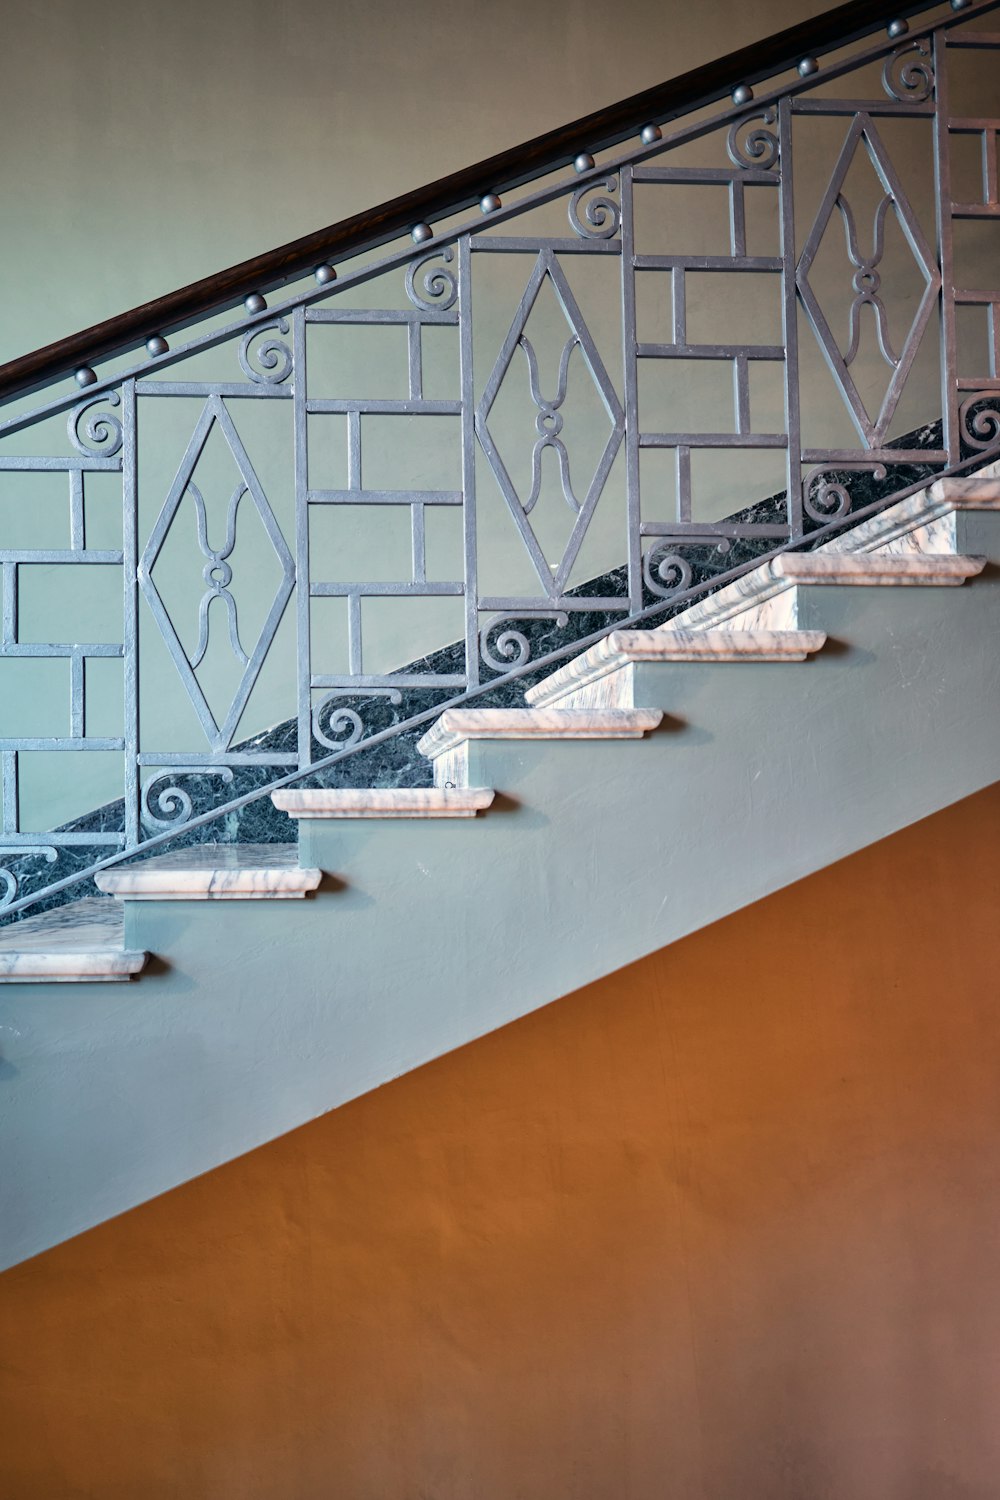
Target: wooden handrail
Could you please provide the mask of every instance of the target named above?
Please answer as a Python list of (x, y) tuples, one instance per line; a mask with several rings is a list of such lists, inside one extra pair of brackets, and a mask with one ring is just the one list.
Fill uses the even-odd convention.
[(464, 210), (489, 193), (500, 193), (573, 161), (580, 152), (594, 153), (623, 141), (647, 123), (661, 124), (728, 97), (736, 85), (757, 83), (817, 55), (871, 34), (892, 20), (932, 9), (941, 0), (851, 0), (837, 7), (734, 52), (385, 203), (207, 277), (8, 362), (0, 366), (0, 401), (43, 387), (79, 368), (138, 347), (155, 335), (167, 335), (213, 313), (232, 308), (253, 292), (263, 293), (326, 262), (332, 264), (381, 245), (420, 223)]

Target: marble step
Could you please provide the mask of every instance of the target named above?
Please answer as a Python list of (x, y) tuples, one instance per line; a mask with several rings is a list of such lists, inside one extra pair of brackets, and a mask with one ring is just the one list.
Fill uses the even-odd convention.
[(297, 845), (204, 844), (184, 847), (129, 866), (107, 869), (94, 877), (99, 889), (121, 900), (157, 900), (292, 899), (304, 897), (318, 887), (323, 873), (317, 868), (300, 868), (297, 862)]
[(124, 915), (118, 903), (98, 897), (88, 897), (27, 919), (0, 930), (0, 984), (27, 983), (104, 982), (126, 981), (141, 971), (148, 959), (147, 952), (126, 950), (124, 943)]
[(628, 667), (640, 664), (755, 661), (760, 662), (796, 662), (821, 649), (826, 639), (824, 632), (796, 630), (717, 630), (689, 631), (668, 628), (652, 630), (615, 630), (527, 692), (525, 701), (535, 706), (550, 704), (584, 688), (590, 688)]
[(395, 819), (468, 818), (489, 807), (495, 798), (494, 788), (442, 787), (384, 789), (379, 788), (285, 789), (271, 793), (273, 806), (295, 819)]
[[(929, 488), (928, 494), (932, 500), (947, 503), (959, 509), (976, 509), (1000, 510), (1000, 477), (981, 473), (967, 478), (951, 478), (935, 481)], [(991, 468), (1000, 467), (992, 464)]]
[(951, 553), (927, 554), (916, 553), (898, 554), (871, 552), (826, 552), (819, 550), (809, 553), (785, 553), (772, 560), (768, 566), (773, 576), (797, 584), (865, 586), (909, 585), (926, 586), (958, 585), (980, 573), (985, 565), (986, 558), (955, 555)]
[(421, 754), (435, 761), (473, 740), (538, 739), (551, 740), (630, 739), (639, 738), (658, 727), (664, 714), (658, 710), (597, 709), (593, 710), (528, 709), (471, 709), (457, 708), (446, 710), (419, 742), (417, 747)]
[[(956, 512), (1000, 508), (1000, 502), (992, 498), (1000, 493), (1000, 462), (979, 471), (973, 479), (938, 479), (928, 487), (874, 515), (807, 555), (812, 558), (850, 554), (947, 557), (958, 555)], [(798, 624), (798, 593), (790, 573), (779, 570), (776, 560), (764, 563), (682, 611), (662, 629), (708, 630), (723, 627), (730, 630), (795, 629)]]

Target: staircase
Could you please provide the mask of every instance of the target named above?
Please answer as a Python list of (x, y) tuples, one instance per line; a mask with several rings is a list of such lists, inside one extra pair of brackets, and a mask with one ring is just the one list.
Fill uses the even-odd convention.
[[(347, 820), (474, 818), (490, 808), (500, 788), (475, 784), (483, 743), (640, 739), (658, 729), (669, 706), (669, 677), (664, 684), (662, 709), (636, 702), (636, 667), (723, 663), (802, 663), (826, 646), (826, 632), (801, 626), (818, 609), (805, 598), (812, 587), (955, 587), (979, 576), (988, 559), (958, 551), (958, 518), (966, 512), (1000, 512), (1000, 463), (970, 479), (943, 480), (856, 528), (848, 537), (804, 554), (782, 553), (663, 626), (650, 630), (614, 630), (528, 691), (525, 708), (447, 709), (419, 741), (419, 751), (433, 764), (434, 788), (282, 789), (271, 794), (274, 805), (297, 824)], [(0, 936), (0, 983), (117, 981), (138, 977), (151, 955), (126, 947), (121, 907), (148, 901), (284, 900), (308, 897), (320, 886), (323, 870), (301, 864), (298, 842), (283, 845), (207, 844), (177, 850), (95, 876), (97, 888), (120, 904), (86, 898), (16, 925)]]
[[(172, 349), (165, 334), (233, 305), (234, 272), (143, 311), (143, 366), (128, 364), (139, 327), (132, 316), (0, 370), (0, 397), (18, 401), (75, 365), (76, 387), (0, 421), (0, 467), (69, 476), (71, 547), (3, 550), (3, 657), (55, 656), (70, 664), (70, 733), (0, 737), (7, 926), (0, 927), (1, 1019), (18, 1045), (4, 1099), (8, 1264), (198, 1173), (668, 943), (996, 780), (1000, 774), (1000, 672), (994, 647), (1000, 554), (997, 374), (965, 373), (951, 333), (958, 306), (996, 311), (1000, 292), (962, 290), (945, 236), (932, 253), (875, 123), (885, 114), (923, 122), (942, 98), (949, 50), (1000, 47), (975, 21), (995, 5), (953, 6), (917, 31), (853, 5), (792, 30), (766, 68), (722, 58), (714, 84), (685, 79), (630, 106), (638, 144), (606, 121), (568, 128), (593, 148), (566, 156), (566, 131), (534, 157), (533, 176), (498, 158), (456, 178), (449, 204), (461, 214), (473, 179), (478, 218), (431, 227), (441, 184), (409, 199), (408, 243), (371, 262), (381, 229), (338, 226), (253, 264), (253, 285), (268, 293), (308, 265), (311, 278), (276, 306), (249, 289), (237, 320)], [(126, 582), (121, 642), (24, 640), (18, 610), (20, 568), (115, 567)], [(17, 793), (22, 760), (49, 749), (84, 758), (96, 749), (123, 755), (125, 796), (79, 824), (25, 832)], [(317, 395), (310, 339), (325, 326), (402, 328), (407, 346), (406, 396)], [(686, 284), (703, 274), (777, 276), (783, 291), (781, 343), (697, 341), (687, 326)], [(873, 257), (861, 259), (844, 182), (860, 159), (881, 183), (875, 230), (893, 212), (924, 282), (897, 355)], [(377, 462), (361, 440), (371, 419), (447, 417), (460, 423), (460, 488), (367, 481)], [(400, 579), (323, 577), (314, 520), (342, 507), (407, 516), (410, 576)], [(634, 195), (673, 183), (724, 189), (731, 214), (725, 255), (640, 247)], [(369, 602), (458, 599), (466, 617), (463, 641), (392, 669), (368, 670)], [(724, 364), (734, 381), (734, 430), (652, 428), (643, 369)], [(779, 453), (785, 489), (714, 520), (696, 478), (700, 456)], [(790, 149), (799, 115), (831, 119), (848, 134), (815, 214), (796, 231)], [(475, 353), (472, 265), (491, 256), (527, 265), (527, 281), (494, 360)], [(233, 594), (236, 535), (246, 513), (257, 516), (280, 575), (254, 645)], [(165, 499), (144, 470), (137, 414), (191, 400), (201, 409)], [(178, 515), (194, 518), (204, 577), (195, 641), (172, 620), (162, 573)], [(162, 684), (148, 666), (151, 641), (194, 705), (206, 742), (189, 753), (153, 740), (143, 716)], [(283, 726), (246, 740), (237, 735), (289, 606), (297, 625)], [(236, 407), (289, 415), (295, 512), (283, 519)], [(907, 436), (899, 403), (936, 304), (945, 394), (939, 422)], [(837, 209), (854, 275), (847, 352), (835, 340), (812, 263)], [(613, 265), (624, 312), (623, 376), (594, 336), (600, 310), (576, 298), (565, 263)], [(488, 588), (486, 471), (535, 576), (521, 593)], [(575, 568), (615, 485), (621, 475), (626, 564), (582, 586)], [(86, 488), (97, 474), (122, 476), (123, 546), (99, 551), (86, 543)], [(123, 731), (91, 734), (89, 661), (104, 655), (125, 662)], [(836, 439), (824, 396), (801, 376), (802, 310), (857, 432)], [(535, 418), (528, 466), (506, 461), (503, 391), (523, 368)], [(584, 494), (564, 422), (585, 365), (599, 409), (577, 444), (593, 440), (594, 472)], [(944, 182), (950, 132), (989, 134), (990, 122), (942, 118), (935, 142), (945, 217), (996, 217), (990, 178), (974, 216)], [(433, 332), (459, 338), (460, 400), (433, 394), (423, 351)], [(460, 515), (464, 572), (445, 582), (427, 564), (432, 520)], [(346, 425), (346, 480), (321, 480), (312, 433), (329, 416)], [(673, 323), (655, 340), (643, 333), (636, 301), (644, 275), (665, 278)], [(779, 208), (777, 255), (748, 250), (746, 200), (757, 191)], [(3, 454), (3, 443), (65, 415), (72, 454)], [(316, 599), (345, 605), (345, 657), (334, 670), (319, 660), (327, 639), (310, 612)], [(200, 465), (218, 439), (239, 473), (227, 506), (213, 509)], [(227, 633), (240, 680), (222, 712), (211, 700), (213, 632)], [(751, 408), (751, 365), (781, 367), (782, 413)], [(674, 166), (671, 151), (705, 137), (726, 147), (728, 166)], [(811, 92), (877, 63), (882, 97)], [(671, 455), (674, 513), (664, 520), (662, 484), (640, 478), (649, 451)], [(171, 367), (236, 348), (241, 380)], [(403, 305), (365, 306), (349, 296), (402, 272)], [(530, 215), (557, 202), (568, 212), (570, 239), (534, 228)], [(398, 785), (361, 784), (382, 752), (406, 764)], [(719, 115), (667, 135), (657, 123), (723, 99)], [(837, 37), (867, 44), (826, 71), (812, 52)], [(531, 322), (550, 294), (559, 336), (547, 368), (539, 355), (549, 325)], [(866, 355), (890, 367), (874, 410)], [(792, 65), (796, 73), (754, 101), (752, 83)], [(551, 556), (552, 496), (568, 529)], [(234, 841), (212, 830), (256, 808)], [(537, 186), (542, 172), (570, 163), (573, 176)], [(860, 342), (863, 312), (879, 344)], [(39, 1171), (38, 1110), (47, 1118)]]

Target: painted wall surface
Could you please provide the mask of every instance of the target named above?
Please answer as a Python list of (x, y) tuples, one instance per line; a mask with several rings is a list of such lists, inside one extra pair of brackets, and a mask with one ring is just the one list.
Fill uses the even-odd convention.
[(712, 1), (709, 11), (695, 5), (660, 5), (644, 0), (611, 13), (597, 0), (558, 0), (541, 7), (524, 0), (460, 0), (444, 9), (429, 3), (298, 0), (137, 1), (98, 25), (72, 0), (8, 7), (0, 82), (7, 149), (0, 167), (5, 216), (0, 272), (0, 360), (10, 358), (476, 161), (826, 8), (822, 0)]
[[(811, 591), (807, 624), (829, 632), (829, 648), (803, 666), (711, 664), (640, 669), (642, 701), (668, 711), (663, 729), (643, 742), (497, 743), (483, 745), (477, 778), (501, 792), (494, 810), (474, 821), (328, 824), (303, 852), (333, 877), (314, 900), (303, 902), (144, 902), (127, 909), (127, 942), (156, 956), (134, 985), (23, 985), (4, 988), (1, 1013), (0, 1139), (0, 1265), (12, 1264), (267, 1141), (352, 1098), (606, 974), (1000, 779), (1000, 660), (995, 647), (1000, 574), (994, 566), (964, 588), (825, 588)], [(960, 547), (1000, 557), (1000, 516), (968, 517)]]
[(990, 1500), (997, 1494), (1000, 1313), (1000, 977), (1000, 787), (996, 786), (0, 1278), (0, 1489), (6, 1500), (329, 1500), (805, 1500)]

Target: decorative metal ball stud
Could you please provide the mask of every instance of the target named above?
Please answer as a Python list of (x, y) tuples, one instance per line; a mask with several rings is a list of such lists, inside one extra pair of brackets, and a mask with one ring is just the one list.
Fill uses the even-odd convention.
[(640, 137), (642, 144), (646, 145), (650, 145), (662, 138), (662, 132), (659, 126), (654, 123), (648, 123), (641, 128)]
[(154, 335), (147, 339), (145, 347), (150, 357), (155, 358), (168, 352), (169, 346), (167, 340), (159, 335)]
[(336, 280), (337, 273), (333, 266), (326, 262), (318, 264), (314, 269), (313, 274), (316, 281), (319, 285), (326, 285), (330, 284)]
[(797, 66), (797, 70), (800, 76), (804, 78), (809, 77), (817, 73), (819, 68), (818, 60), (814, 57), (808, 56), (801, 59)]
[(411, 229), (410, 234), (414, 243), (419, 244), (425, 243), (433, 237), (433, 231), (430, 225), (424, 222), (416, 223)]
[(258, 293), (253, 293), (244, 298), (244, 306), (247, 313), (251, 315), (257, 314), (266, 310), (267, 305), (264, 297)]
[(743, 83), (733, 88), (731, 96), (733, 104), (739, 107), (751, 103), (754, 97), (752, 88), (747, 84)]
[(479, 206), (482, 213), (487, 214), (493, 213), (499, 210), (502, 205), (500, 197), (494, 193), (486, 193), (480, 200)]
[(83, 366), (76, 369), (74, 376), (75, 381), (79, 387), (85, 388), (97, 382), (98, 377), (93, 367)]
[(590, 154), (585, 152), (580, 152), (576, 157), (573, 164), (576, 172), (581, 173), (591, 170), (595, 165), (594, 157)]
[(889, 38), (894, 40), (906, 35), (909, 30), (908, 22), (902, 18), (897, 18), (889, 23), (887, 27), (887, 34)]

